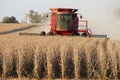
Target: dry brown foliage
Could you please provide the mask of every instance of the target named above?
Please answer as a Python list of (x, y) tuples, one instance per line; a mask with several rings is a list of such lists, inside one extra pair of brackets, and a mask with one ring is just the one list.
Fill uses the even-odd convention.
[(0, 75), (2, 79), (7, 78), (24, 79), (22, 78), (35, 79), (98, 79), (102, 80), (113, 79), (120, 79), (120, 41), (107, 39), (89, 38), (74, 37), (62, 36), (48, 36), (44, 37), (28, 36), (2, 36), (1, 34), (0, 39)]

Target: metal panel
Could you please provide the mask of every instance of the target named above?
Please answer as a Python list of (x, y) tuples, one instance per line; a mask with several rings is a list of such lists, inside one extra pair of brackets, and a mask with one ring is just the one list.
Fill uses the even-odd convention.
[(51, 20), (51, 30), (54, 31), (56, 30), (56, 13), (52, 13)]

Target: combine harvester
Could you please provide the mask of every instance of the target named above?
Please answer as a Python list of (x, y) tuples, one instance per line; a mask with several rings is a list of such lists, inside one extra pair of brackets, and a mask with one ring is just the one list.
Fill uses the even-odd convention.
[(38, 36), (36, 35), (40, 36), (51, 35), (66, 35), (70, 36), (68, 35), (77, 36), (92, 37), (108, 38), (107, 37), (107, 35), (102, 35), (92, 34), (92, 32), (89, 28), (88, 26), (88, 22), (87, 20), (83, 20), (81, 15), (80, 15), (77, 13), (75, 13), (79, 10), (78, 9), (62, 8), (50, 8), (52, 15), (51, 13), (51, 17), (50, 21), (51, 19), (50, 28), (50, 32), (46, 33), (47, 32), (43, 31), (40, 33), (19, 33), (19, 35), (30, 35), (30, 36), (34, 35)]

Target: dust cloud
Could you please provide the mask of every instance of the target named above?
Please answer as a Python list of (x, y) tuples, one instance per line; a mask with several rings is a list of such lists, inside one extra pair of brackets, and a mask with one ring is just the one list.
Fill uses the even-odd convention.
[(120, 39), (120, 34), (119, 36), (120, 32), (119, 29), (120, 31), (120, 6), (119, 8), (113, 9), (113, 10), (110, 16), (111, 16), (111, 19), (110, 19), (106, 22), (107, 23), (102, 26), (106, 26), (106, 31), (108, 32), (108, 36), (109, 34), (111, 38), (116, 39)]
[(120, 21), (120, 7), (118, 8), (114, 11), (114, 17), (115, 19)]
[(100, 20), (99, 21), (96, 16), (96, 19), (92, 20), (94, 19), (89, 19), (89, 24), (91, 25), (89, 25), (92, 30), (93, 33), (96, 34), (106, 34), (109, 38), (114, 39), (119, 39), (120, 41), (120, 34), (119, 36), (120, 32), (120, 7), (116, 7), (118, 8), (109, 9), (109, 11), (106, 10), (105, 14), (104, 15), (106, 14), (106, 17)]

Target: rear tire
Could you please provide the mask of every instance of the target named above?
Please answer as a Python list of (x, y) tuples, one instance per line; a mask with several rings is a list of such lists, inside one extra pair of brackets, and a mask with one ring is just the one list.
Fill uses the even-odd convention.
[(46, 35), (45, 31), (42, 31), (40, 34), (40, 36), (45, 36)]

